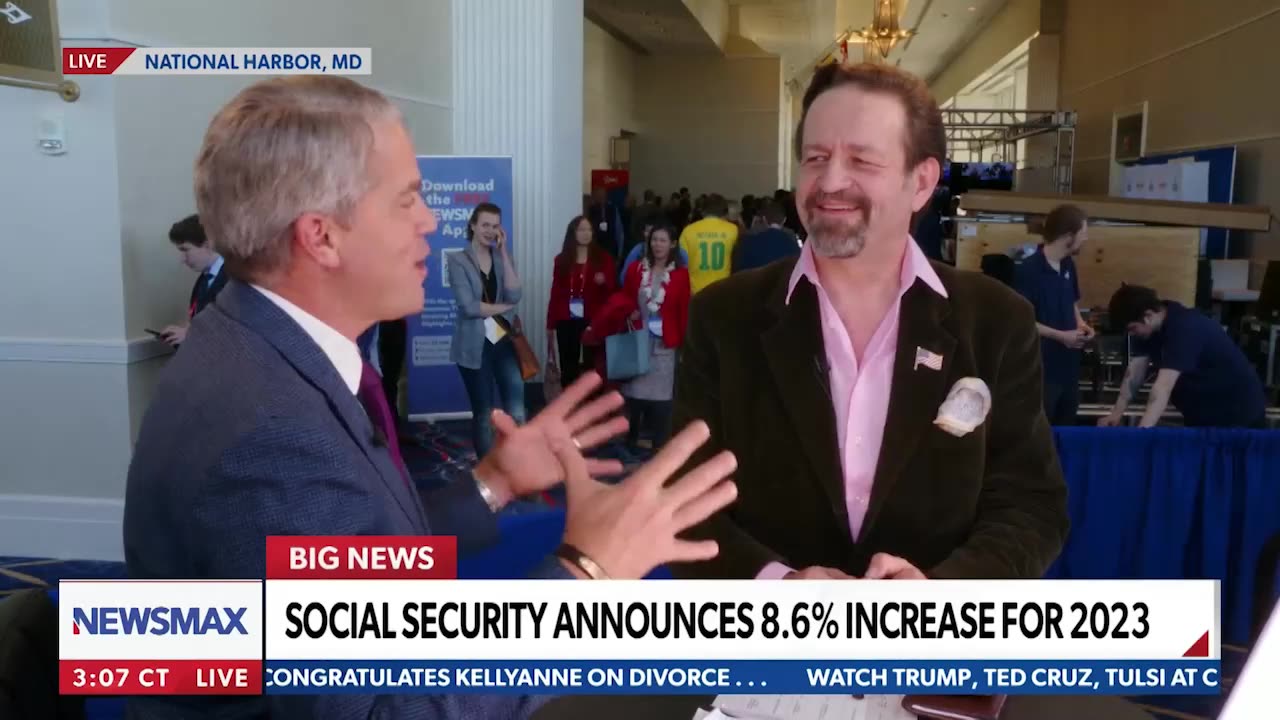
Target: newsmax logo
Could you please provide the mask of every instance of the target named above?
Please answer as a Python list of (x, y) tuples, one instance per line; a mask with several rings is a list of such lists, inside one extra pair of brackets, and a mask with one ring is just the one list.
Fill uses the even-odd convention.
[(244, 623), (248, 607), (109, 606), (77, 607), (72, 608), (73, 619), (72, 635), (191, 635), (249, 635)]

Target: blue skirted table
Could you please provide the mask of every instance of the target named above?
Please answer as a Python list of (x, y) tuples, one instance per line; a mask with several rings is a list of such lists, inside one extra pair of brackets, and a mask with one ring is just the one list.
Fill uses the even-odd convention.
[[(1280, 431), (1095, 428), (1055, 428), (1058, 449), (1069, 488), (1069, 509), (1072, 525), (1067, 544), (1047, 577), (1085, 579), (1153, 579), (1208, 578), (1221, 580), (1223, 641), (1240, 644), (1247, 643), (1255, 598), (1254, 579), (1262, 546), (1280, 531)], [(1276, 588), (1267, 588), (1261, 594), (1274, 600)]]
[[(1095, 428), (1055, 428), (1055, 434), (1069, 489), (1070, 535), (1061, 555), (1047, 577), (1079, 579), (1156, 579), (1209, 578), (1222, 580), (1222, 629), (1224, 642), (1247, 643), (1254, 600), (1254, 579), (1261, 547), (1280, 530), (1280, 432), (1219, 430)], [(519, 578), (559, 545), (564, 520), (562, 510), (549, 510), (503, 518), (503, 541), (499, 546), (460, 561), (459, 574), (467, 578)], [(670, 577), (662, 568), (653, 577)]]

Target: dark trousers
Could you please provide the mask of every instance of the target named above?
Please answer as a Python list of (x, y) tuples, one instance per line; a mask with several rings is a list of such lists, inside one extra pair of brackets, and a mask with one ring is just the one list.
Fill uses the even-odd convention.
[(486, 455), (492, 447), (494, 431), (491, 418), (492, 411), (495, 407), (495, 390), (501, 402), (500, 407), (518, 423), (523, 424), (526, 419), (524, 392), (524, 382), (519, 363), (512, 341), (508, 335), (495, 345), (486, 340), (482, 354), (481, 368), (477, 369), (458, 367), (471, 404), (473, 441), (478, 458)]
[(643, 400), (626, 397), (625, 404), (629, 422), (628, 437), (628, 444), (635, 448), (642, 429), (646, 432), (653, 442), (655, 449), (666, 443), (671, 431), (672, 401), (661, 401)]
[(581, 346), (581, 336), (588, 324), (585, 319), (574, 318), (559, 322), (555, 327), (558, 354), (560, 362), (561, 382), (564, 387), (569, 386), (585, 372), (594, 368), (594, 348)]
[(1046, 383), (1044, 389), (1044, 409), (1051, 425), (1056, 426), (1072, 426), (1077, 424), (1077, 419), (1079, 403), (1079, 392), (1078, 381), (1067, 383)]
[(398, 385), (405, 364), (407, 333), (407, 320), (381, 321), (378, 331), (378, 354), (381, 367), (383, 389), (393, 415), (398, 421), (401, 417), (398, 406)]

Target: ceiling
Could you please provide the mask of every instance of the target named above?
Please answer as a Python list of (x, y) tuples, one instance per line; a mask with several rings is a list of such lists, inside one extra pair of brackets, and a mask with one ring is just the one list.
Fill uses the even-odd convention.
[[(729, 0), (731, 26), (736, 26), (737, 32), (771, 53), (782, 59), (784, 76), (790, 79), (809, 66), (827, 49), (832, 45), (838, 32), (839, 15), (842, 3), (837, 0)], [(869, 8), (865, 14), (870, 17)]]
[(720, 53), (720, 45), (711, 37), (682, 0), (584, 0), (585, 16), (641, 54), (663, 55)]
[(918, 76), (931, 80), (943, 71), (1006, 4), (1009, 0), (911, 0), (904, 13), (903, 26), (917, 29), (917, 35), (904, 42), (890, 54), (890, 61)]
[[(873, 0), (715, 0), (726, 4), (725, 32), (747, 38), (766, 51), (781, 57), (785, 78), (806, 74), (813, 64), (835, 48), (835, 40), (844, 30), (863, 28), (871, 23)], [(640, 53), (661, 55), (722, 53), (722, 39), (713, 38), (690, 8), (690, 4), (704, 10), (710, 3), (703, 0), (584, 0), (587, 17)], [(1009, 0), (900, 0), (902, 27), (918, 30), (916, 36), (900, 44), (890, 53), (888, 61), (929, 80), (939, 74), (1006, 4)], [(850, 45), (850, 59), (862, 59), (860, 45)]]

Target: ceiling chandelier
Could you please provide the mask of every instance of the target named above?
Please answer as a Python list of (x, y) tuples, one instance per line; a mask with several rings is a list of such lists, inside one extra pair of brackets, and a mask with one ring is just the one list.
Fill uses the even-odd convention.
[(872, 25), (852, 33), (876, 48), (881, 57), (887, 57), (897, 43), (914, 35), (915, 31), (900, 28), (899, 23), (898, 0), (873, 0), (874, 5)]

